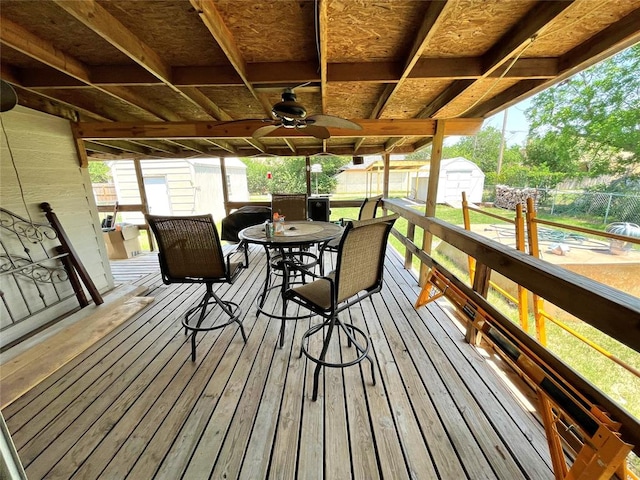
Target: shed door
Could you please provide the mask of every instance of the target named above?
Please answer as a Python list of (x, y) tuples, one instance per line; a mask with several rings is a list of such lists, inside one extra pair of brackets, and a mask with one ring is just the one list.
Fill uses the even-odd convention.
[(471, 186), (472, 173), (470, 170), (452, 170), (446, 172), (446, 185), (445, 198), (449, 199), (453, 197), (456, 201), (461, 199), (461, 192), (465, 191), (469, 195), (472, 185)]
[(170, 200), (167, 185), (166, 177), (162, 176), (157, 176), (153, 177), (144, 177), (144, 184), (148, 202), (149, 213), (155, 215), (169, 215), (172, 213)]

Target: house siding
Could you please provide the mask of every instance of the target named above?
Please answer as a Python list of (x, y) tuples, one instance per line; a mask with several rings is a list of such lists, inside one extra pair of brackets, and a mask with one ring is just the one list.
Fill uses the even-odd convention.
[[(172, 215), (190, 215), (211, 213), (217, 221), (225, 217), (219, 159), (206, 161), (200, 160), (141, 161), (143, 178), (156, 177), (165, 177), (169, 203)], [(111, 164), (112, 172), (119, 204), (140, 204), (140, 199), (133, 161), (118, 161)], [(246, 167), (239, 160), (235, 162), (227, 159), (226, 172), (231, 184), (229, 194), (230, 200), (245, 201), (249, 199), (246, 175)], [(119, 220), (129, 223), (143, 224), (143, 218), (140, 213), (120, 213)], [(148, 195), (149, 207), (153, 209), (152, 199)]]
[[(114, 284), (108, 261), (95, 202), (87, 169), (80, 168), (69, 121), (19, 106), (2, 114), (3, 133), (1, 142), (0, 171), (0, 202), (3, 208), (37, 223), (48, 223), (39, 205), (44, 202), (49, 203), (58, 217), (75, 250), (97, 288), (102, 292), (112, 289)], [(77, 301), (73, 298), (44, 311), (3, 332), (2, 339), (3, 345), (39, 327), (78, 307)], [(35, 293), (28, 292), (33, 298), (34, 305), (39, 301)], [(64, 285), (64, 289), (70, 289), (70, 285)]]

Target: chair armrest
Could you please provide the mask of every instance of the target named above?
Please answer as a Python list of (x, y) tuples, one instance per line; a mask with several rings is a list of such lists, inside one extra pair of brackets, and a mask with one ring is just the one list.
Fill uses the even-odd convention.
[(297, 271), (302, 271), (306, 275), (308, 275), (314, 279), (326, 278), (323, 275), (319, 275), (304, 267), (290, 260), (283, 260), (282, 262), (284, 273), (283, 279), (284, 285), (284, 290), (287, 290), (289, 288), (288, 281), (289, 276), (289, 272), (294, 270)]
[(241, 268), (248, 268), (248, 253), (246, 249), (246, 245), (243, 246), (242, 241), (234, 250), (226, 254), (225, 258), (227, 269), (229, 269), (230, 265), (230, 260), (232, 256), (238, 254), (244, 257), (241, 261)]

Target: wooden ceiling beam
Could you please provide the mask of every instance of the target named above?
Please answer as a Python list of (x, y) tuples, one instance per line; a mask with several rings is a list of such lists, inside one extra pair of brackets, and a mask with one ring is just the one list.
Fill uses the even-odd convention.
[[(108, 148), (113, 149), (119, 150), (123, 152), (145, 155), (149, 155), (152, 154), (152, 150), (144, 146), (142, 146), (134, 142), (122, 140), (102, 140), (94, 140), (93, 143), (108, 147)], [(110, 153), (108, 152), (102, 152), (105, 153)]]
[(228, 121), (233, 119), (229, 114), (212, 101), (196, 87), (182, 87), (181, 90), (183, 94), (187, 96), (204, 111), (213, 118), (219, 120), (224, 120)]
[(184, 139), (167, 139), (168, 142), (176, 145), (184, 149), (193, 151), (195, 152), (209, 155), (212, 151), (207, 147), (203, 146), (194, 140)]
[(232, 145), (227, 141), (223, 140), (205, 139), (206, 142), (211, 144), (226, 151), (235, 155), (239, 154), (238, 153), (238, 150)]
[(59, 0), (52, 1), (76, 19), (158, 78), (167, 84), (171, 85), (171, 69), (163, 62), (155, 51), (150, 48), (120, 22), (94, 0), (73, 1)]
[(328, 80), (327, 76), (328, 62), (328, 45), (329, 41), (328, 36), (328, 29), (329, 23), (327, 9), (328, 0), (319, 0), (317, 7), (318, 11), (316, 13), (315, 11), (317, 22), (315, 26), (317, 38), (317, 44), (319, 47), (318, 57), (321, 81), (321, 96), (322, 114), (327, 114), (327, 103), (328, 99), (327, 84)]
[(232, 35), (214, 4), (211, 0), (189, 0), (201, 19), (210, 32), (241, 79), (254, 98), (262, 105), (268, 115), (270, 114), (271, 106), (256, 92), (251, 83), (248, 76), (246, 63)]
[[(157, 53), (94, 0), (73, 1), (61, 0), (53, 0), (57, 5), (119, 50), (160, 80), (167, 86), (189, 102), (201, 108), (201, 104), (188, 95), (184, 93), (172, 83), (172, 71), (170, 66), (164, 63)], [(177, 116), (156, 104), (156, 109), (150, 111), (159, 112), (162, 119), (175, 121), (175, 118), (168, 118), (168, 115)]]
[(417, 35), (407, 56), (405, 62), (400, 78), (397, 83), (388, 85), (371, 113), (370, 118), (379, 118), (391, 101), (393, 97), (399, 90), (415, 65), (418, 61), (428, 41), (430, 41), (436, 29), (434, 28), (442, 17), (442, 13), (445, 9), (447, 5), (447, 1), (435, 1), (429, 3)]
[(321, 76), (318, 72), (318, 66), (316, 62), (302, 61), (296, 61), (294, 62), (270, 62), (248, 63), (246, 66), (247, 76), (252, 85), (256, 87), (262, 84), (270, 84), (279, 85), (279, 88), (286, 87), (294, 87), (301, 84), (309, 82), (321, 82)]
[[(17, 87), (19, 103), (26, 106), (25, 103), (30, 95), (32, 98), (31, 104), (35, 105), (41, 102), (50, 101), (57, 105), (61, 108), (65, 108), (74, 113), (72, 117), (73, 121), (78, 121), (78, 114), (81, 114), (91, 121), (106, 122), (111, 122), (118, 119), (113, 117), (105, 112), (97, 111), (95, 106), (90, 110), (80, 105), (69, 103), (55, 95), (45, 91), (37, 91), (25, 88), (14, 84), (14, 88)], [(39, 108), (31, 107), (37, 110)], [(37, 97), (41, 100), (36, 100)], [(66, 116), (64, 118), (70, 118)]]
[(263, 143), (258, 140), (252, 138), (244, 138), (246, 142), (247, 143), (253, 147), (258, 151), (262, 153), (266, 153), (268, 149), (267, 148)]
[(22, 27), (18, 25), (6, 18), (0, 17), (0, 43), (8, 46), (46, 65), (63, 72), (72, 77), (77, 79), (86, 84), (90, 84), (90, 71), (85, 64), (53, 46), (50, 42), (46, 42)]
[[(566, 1), (554, 1), (539, 2), (519, 21), (508, 30), (502, 37), (482, 58), (482, 78), (488, 78), (495, 71), (521, 53), (534, 41), (536, 37), (547, 29), (554, 19), (572, 4), (574, 0)], [(434, 116), (463, 93), (475, 83), (474, 81), (456, 80), (453, 84), (437, 97), (431, 104), (427, 105), (419, 115), (421, 117)], [(458, 114), (467, 116), (470, 110), (468, 109)], [(465, 82), (469, 82), (465, 87)]]
[(640, 41), (640, 30), (638, 26), (640, 22), (640, 7), (623, 18), (560, 57), (559, 62), (559, 71), (562, 75), (555, 81), (558, 82), (624, 49), (634, 45)]
[[(96, 86), (161, 86), (163, 82), (137, 64), (117, 66), (85, 66), (91, 81), (91, 85), (54, 68), (14, 68), (25, 88), (81, 89)], [(320, 83), (321, 79), (315, 71), (317, 67), (311, 62), (265, 62), (247, 65), (250, 80), (256, 92), (261, 93), (266, 88), (280, 91), (285, 87), (299, 85), (307, 82)], [(397, 62), (361, 62), (357, 63), (336, 63), (327, 65), (327, 83), (346, 83), (350, 82), (367, 83), (396, 83), (401, 76), (401, 64)], [(481, 57), (464, 57), (460, 58), (420, 58), (407, 77), (414, 80), (444, 79), (477, 79), (482, 77)], [(214, 87), (245, 86), (232, 67), (201, 67), (172, 67), (174, 85), (185, 94), (185, 87)], [(508, 78), (551, 78), (558, 74), (558, 58), (527, 58), (518, 60), (503, 77)], [(488, 77), (500, 77), (507, 66), (502, 65), (492, 72)], [(313, 86), (318, 92), (322, 87)]]
[(540, 86), (545, 84), (545, 80), (524, 80), (514, 85), (488, 100), (478, 105), (466, 113), (468, 116), (489, 116), (521, 101), (525, 96), (529, 96), (530, 92)]
[(640, 22), (640, 8), (639, 8), (556, 60), (557, 64), (558, 75), (547, 81), (532, 79), (522, 81), (487, 101), (465, 113), (470, 116), (490, 116), (560, 82), (606, 58), (640, 41), (640, 31), (637, 26)]
[(473, 84), (474, 80), (455, 80), (446, 88), (419, 113), (416, 117), (419, 118), (430, 118), (438, 111), (463, 92)]
[(167, 119), (170, 115), (175, 121), (179, 120), (174, 114), (161, 107), (159, 115), (155, 109), (160, 106), (145, 101), (125, 87), (104, 87), (93, 85), (90, 76), (90, 69), (83, 63), (56, 48), (50, 43), (43, 40), (21, 27), (4, 18), (0, 21), (0, 43), (7, 45), (36, 60), (78, 80), (100, 91), (144, 110), (160, 119)]
[(173, 155), (179, 153), (180, 150), (177, 147), (170, 145), (163, 141), (147, 140), (129, 140), (127, 141), (147, 148), (153, 151), (158, 151)]
[[(210, 138), (225, 139), (242, 138), (254, 144), (256, 141), (251, 136), (256, 129), (264, 124), (260, 120), (252, 121), (247, 120), (242, 122), (174, 122), (134, 123), (117, 122), (108, 123), (90, 123), (82, 122), (78, 124), (78, 136), (88, 139), (106, 138), (123, 139), (167, 139)], [(362, 131), (357, 131), (359, 137), (431, 136), (435, 134), (435, 119), (388, 119), (384, 120), (356, 119), (354, 121), (363, 127)], [(479, 118), (447, 119), (445, 135), (473, 135), (480, 129), (483, 119)], [(285, 138), (310, 137), (303, 129), (280, 129), (267, 137)], [(355, 136), (353, 130), (329, 128), (333, 137), (351, 138)]]
[(519, 53), (521, 49), (527, 48), (538, 35), (542, 34), (552, 21), (565, 10), (571, 6), (574, 0), (549, 0), (551, 1), (539, 2), (505, 33), (499, 41), (486, 53), (482, 56), (483, 70), (483, 76), (487, 76), (494, 70), (506, 62)]
[(84, 145), (87, 152), (92, 152), (103, 153), (111, 155), (122, 155), (123, 152), (120, 149), (108, 146), (92, 141), (88, 141), (84, 140)]
[(180, 121), (185, 119), (181, 117), (172, 109), (135, 93), (126, 87), (116, 86), (110, 86), (106, 87), (101, 87), (101, 90), (110, 94), (115, 97), (124, 101), (154, 115), (159, 118), (166, 121)]

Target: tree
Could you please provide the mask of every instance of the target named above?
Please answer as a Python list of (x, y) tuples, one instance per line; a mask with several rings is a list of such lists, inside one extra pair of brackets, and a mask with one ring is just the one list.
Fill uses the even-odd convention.
[(529, 136), (531, 141), (527, 148), (527, 160), (530, 165), (547, 165), (551, 170), (596, 176), (605, 173), (630, 173), (640, 165), (640, 69), (640, 43), (601, 63), (578, 74), (556, 86), (542, 92), (533, 98), (531, 107), (525, 112), (531, 123)]
[[(304, 157), (281, 157), (266, 159), (252, 159), (246, 158), (242, 160), (247, 166), (247, 176), (249, 192), (253, 194), (263, 195), (269, 193), (287, 193), (306, 192), (306, 162)], [(322, 173), (312, 174), (313, 191), (315, 191), (316, 174), (318, 183), (318, 193), (327, 194), (332, 193), (337, 183), (335, 176), (343, 165), (348, 164), (351, 158), (331, 156), (323, 156), (312, 159), (311, 163), (318, 163), (322, 165)], [(271, 172), (271, 179), (267, 178), (267, 172)]]
[[(451, 146), (447, 146), (443, 148), (443, 158), (463, 157), (476, 163), (485, 174), (497, 171), (497, 164), (502, 136), (500, 131), (493, 127), (487, 127), (478, 132), (477, 136), (463, 137), (455, 144)], [(503, 167), (510, 165), (522, 163), (522, 155), (518, 146), (512, 146), (505, 149), (503, 161)]]
[(111, 182), (111, 173), (110, 168), (104, 162), (100, 161), (93, 161), (88, 163), (88, 167), (90, 178), (92, 183), (106, 183)]

